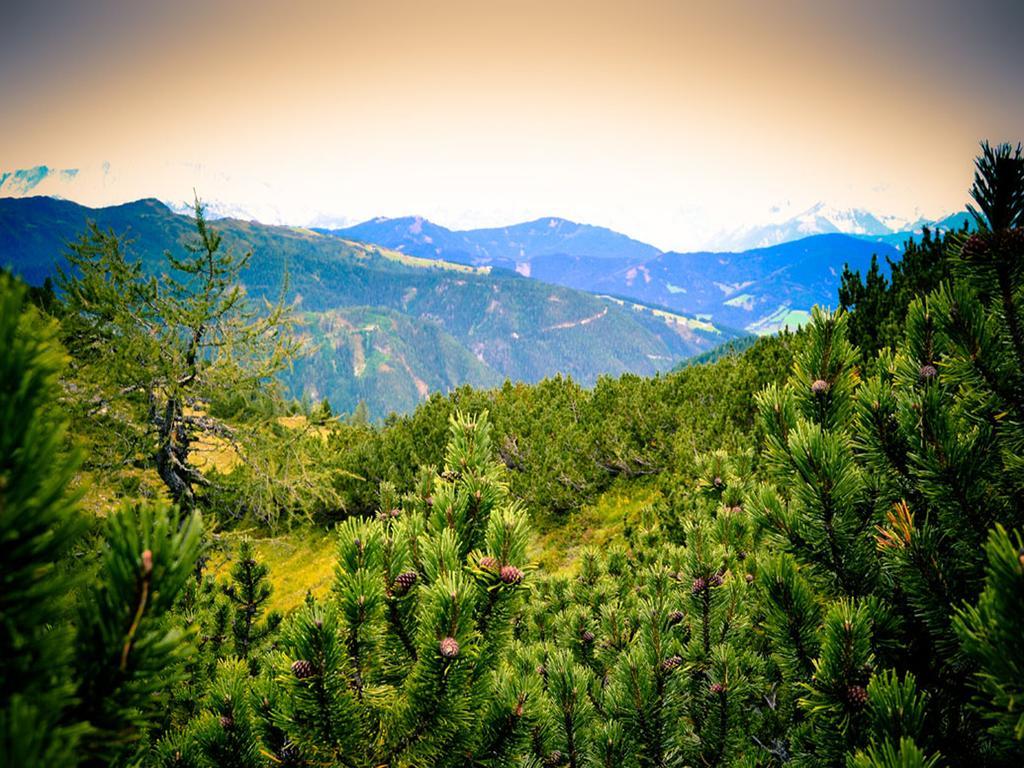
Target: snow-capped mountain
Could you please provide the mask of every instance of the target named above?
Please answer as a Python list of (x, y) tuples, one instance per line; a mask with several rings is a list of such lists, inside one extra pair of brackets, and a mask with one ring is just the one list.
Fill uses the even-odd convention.
[(840, 208), (820, 202), (795, 215), (787, 217), (779, 210), (773, 220), (763, 224), (745, 227), (713, 237), (713, 250), (737, 251), (767, 247), (813, 235), (839, 233), (865, 237), (880, 237), (917, 229), (928, 220), (920, 217), (909, 219), (902, 217), (876, 214), (861, 208)]
[(78, 168), (55, 168), (43, 165), (10, 171), (0, 170), (0, 197), (48, 196), (58, 198), (68, 198), (73, 197), (77, 200), (102, 196), (116, 184), (118, 178), (111, 171), (109, 164), (105, 163), (96, 168), (85, 170)]
[[(270, 225), (285, 225), (289, 223), (279, 210), (272, 206), (243, 206), (215, 199), (211, 201), (203, 197), (202, 201), (207, 219), (213, 220), (230, 218), (245, 221), (254, 221)], [(193, 213), (192, 201), (161, 199), (161, 201), (176, 213), (189, 215)]]
[[(44, 165), (10, 171), (0, 171), (0, 197), (43, 196), (74, 201), (92, 207), (100, 207), (127, 202), (139, 198), (139, 192), (133, 188), (133, 183), (105, 162), (98, 166), (75, 168), (57, 168)], [(231, 179), (214, 173), (206, 172), (200, 167), (197, 172), (204, 181), (199, 188), (209, 219), (230, 218), (279, 225), (299, 223), (271, 202), (251, 202), (241, 205), (230, 201)], [(171, 194), (165, 189), (145, 189), (145, 195), (158, 198), (176, 213), (188, 213), (191, 209), (191, 189), (176, 190)], [(273, 195), (264, 195), (265, 200), (275, 199)]]

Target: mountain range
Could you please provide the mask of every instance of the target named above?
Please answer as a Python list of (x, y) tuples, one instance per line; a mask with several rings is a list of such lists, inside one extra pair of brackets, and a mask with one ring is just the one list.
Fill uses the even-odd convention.
[(807, 237), (812, 235), (841, 233), (855, 236), (878, 237), (912, 230), (923, 222), (900, 220), (878, 216), (866, 210), (854, 208), (842, 209), (819, 202), (806, 210), (779, 221), (744, 227), (731, 232), (723, 233), (715, 237), (716, 249), (727, 251), (740, 251), (767, 247)]
[[(875, 254), (886, 272), (907, 239), (920, 235), (924, 220), (908, 222), (863, 211), (818, 205), (774, 224), (735, 231), (722, 241), (736, 248), (683, 253), (667, 252), (607, 228), (550, 217), (505, 227), (455, 231), (420, 217), (378, 218), (340, 229), (309, 229), (245, 221), (243, 210), (223, 205), (212, 213), (229, 244), (256, 252), (245, 285), (255, 296), (277, 297), (287, 268), (291, 298), (300, 311), (310, 352), (287, 378), (293, 393), (328, 399), (344, 412), (365, 399), (374, 415), (409, 409), (431, 392), (446, 391), (463, 383), (492, 387), (507, 378), (531, 381), (557, 373), (569, 374), (589, 385), (601, 374), (655, 373), (740, 335), (766, 333), (802, 324), (814, 304), (834, 305), (844, 265), (865, 272)], [(76, 170), (39, 168), (0, 175), (0, 207), (0, 266), (9, 266), (33, 284), (53, 275), (67, 241), (81, 235), (87, 219), (133, 237), (132, 250), (153, 272), (161, 268), (163, 252), (180, 247), (191, 236), (188, 217), (155, 199), (94, 209), (53, 197), (25, 197), (30, 191), (75, 183)], [(969, 217), (963, 212), (929, 225), (939, 229), (960, 228)]]
[(452, 231), (416, 216), (396, 219), (378, 218), (350, 228), (321, 231), (347, 241), (369, 242), (426, 259), (442, 259), (471, 266), (508, 268), (538, 280), (689, 313), (704, 320), (761, 334), (802, 323), (813, 304), (834, 305), (844, 264), (865, 272), (876, 253), (885, 271), (888, 258), (898, 259), (899, 251), (887, 243), (838, 233), (814, 235), (768, 247), (735, 252), (660, 253), (656, 248), (603, 228), (550, 218), (499, 229)]
[[(845, 208), (819, 202), (803, 210), (795, 209), (789, 202), (773, 207), (763, 220), (734, 229), (722, 231), (690, 241), (704, 250), (734, 252), (766, 247), (813, 235), (842, 233), (886, 242), (899, 248), (908, 237), (920, 232), (922, 225), (940, 229), (957, 228), (965, 213), (935, 220), (919, 215), (903, 217), (861, 208)], [(402, 222), (406, 219), (374, 219), (352, 227), (348, 211), (317, 210), (295, 205), (289, 197), (256, 180), (235, 178), (200, 164), (189, 164), (187, 170), (197, 187), (203, 192), (209, 218), (232, 218), (276, 225), (298, 225), (314, 228), (345, 227), (359, 231), (371, 242), (374, 232), (388, 228), (388, 222)], [(48, 196), (85, 202), (94, 205), (107, 205), (114, 201), (129, 199), (132, 180), (107, 163), (94, 166), (57, 168), (44, 165), (0, 172), (0, 197)], [(189, 201), (173, 195), (160, 198), (173, 211), (187, 214)], [(529, 225), (516, 225), (512, 227), (476, 231), (500, 234), (507, 229), (520, 229)], [(452, 250), (466, 249), (466, 245), (450, 241), (442, 244)], [(439, 233), (424, 232), (425, 237), (436, 238)], [(541, 219), (530, 223), (542, 225), (551, 219)], [(594, 226), (595, 234), (609, 231)], [(513, 252), (503, 254), (505, 258), (516, 258)], [(428, 229), (434, 225), (424, 222)]]
[[(254, 251), (243, 281), (251, 296), (276, 299), (287, 279), (288, 300), (294, 302), (309, 351), (285, 377), (292, 394), (329, 399), (336, 410), (350, 411), (364, 399), (375, 417), (409, 410), (429, 394), (465, 384), (493, 386), (506, 379), (532, 382), (561, 372), (589, 386), (602, 374), (655, 374), (741, 334), (682, 312), (606, 297), (530, 279), (498, 265), (466, 265), (432, 256), (425, 259), (376, 244), (365, 244), (304, 229), (221, 218), (216, 223), (226, 247)], [(103, 208), (88, 208), (72, 202), (45, 197), (0, 198), (0, 263), (36, 285), (55, 273), (69, 242), (79, 238), (89, 220), (130, 237), (129, 253), (153, 274), (166, 268), (164, 252), (180, 250), (194, 234), (191, 220), (153, 199)]]
[(767, 247), (819, 234), (846, 234), (873, 241), (885, 242), (899, 249), (907, 239), (921, 236), (923, 227), (944, 231), (961, 228), (970, 218), (966, 212), (955, 213), (940, 219), (930, 219), (920, 216), (912, 218), (876, 214), (862, 208), (840, 208), (820, 202), (792, 216), (776, 215), (777, 220), (717, 234), (713, 239), (713, 250), (736, 252)]

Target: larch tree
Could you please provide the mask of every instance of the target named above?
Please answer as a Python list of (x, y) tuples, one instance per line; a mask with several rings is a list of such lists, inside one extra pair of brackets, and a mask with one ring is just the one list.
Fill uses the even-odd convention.
[(247, 294), (240, 279), (253, 254), (238, 254), (223, 247), (222, 238), (207, 222), (199, 199), (194, 202), (195, 240), (184, 245), (185, 255), (165, 254), (167, 270), (159, 276), (146, 273), (141, 262), (130, 258), (128, 239), (90, 224), (88, 232), (69, 246), (69, 269), (61, 272), (58, 283), (64, 297), (64, 340), (80, 368), (81, 379), (98, 382), (102, 389), (93, 412), (127, 408), (128, 416), (119, 423), (133, 433), (152, 463), (174, 502), (185, 510), (194, 507), (196, 488), (208, 482), (190, 457), (190, 449), (199, 431), (233, 440), (238, 436), (224, 423), (203, 412), (202, 406), (220, 391), (251, 388), (269, 381), (299, 349), (288, 331), (292, 320), (282, 297), (274, 304), (254, 302)]

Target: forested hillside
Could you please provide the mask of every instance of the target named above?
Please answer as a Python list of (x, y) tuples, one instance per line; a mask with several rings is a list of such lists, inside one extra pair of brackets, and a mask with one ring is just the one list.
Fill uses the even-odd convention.
[[(194, 218), (131, 212), (140, 242), (174, 239), (172, 256), (136, 263), (119, 235), (92, 228), (74, 246), (54, 290), (0, 274), (0, 642), (0, 765), (468, 767), (515, 766), (844, 766), (851, 768), (1021, 765), (1024, 753), (1024, 146), (984, 144), (976, 162), (971, 211), (977, 230), (926, 236), (890, 268), (847, 269), (832, 309), (815, 308), (803, 330), (738, 341), (699, 363), (658, 375), (555, 376), (533, 383), (504, 381), (461, 348), (470, 306), (521, 307), (502, 322), (570, 322), (549, 304), (604, 308), (624, 328), (645, 327), (624, 307), (509, 276), (407, 266), (395, 256), (301, 233)], [(399, 359), (429, 368), (428, 390), (448, 378), (479, 377), (376, 425), (362, 408), (339, 419), (327, 403), (292, 398), (278, 381), (308, 337), (339, 354), (306, 358), (329, 383), (335, 358), (390, 368)], [(419, 314), (376, 301), (333, 309), (321, 303), (337, 276), (352, 297), (367, 269), (396, 276), (392, 290)], [(319, 271), (296, 275), (283, 297), (281, 242)], [(368, 398), (368, 391), (340, 383), (337, 397)], [(438, 311), (443, 331), (409, 321)], [(587, 350), (610, 353), (604, 334)], [(15, 234), (40, 244), (51, 234)]]
[[(343, 238), (385, 246), (426, 259), (443, 259), (474, 266), (499, 266), (539, 280), (699, 315), (718, 324), (757, 333), (769, 333), (785, 327), (795, 328), (805, 321), (812, 305), (833, 303), (844, 265), (866, 271), (873, 255), (879, 256), (883, 267), (900, 255), (895, 243), (838, 233), (834, 227), (825, 234), (796, 233), (770, 246), (734, 252), (665, 253), (610, 230), (551, 218), (498, 229), (452, 231), (419, 218), (375, 219), (347, 229), (322, 231)], [(899, 237), (898, 246), (916, 236), (907, 232)]]
[[(254, 255), (240, 277), (250, 297), (292, 303), (307, 340), (318, 342), (282, 374), (292, 394), (315, 401), (328, 398), (336, 411), (351, 412), (362, 399), (376, 418), (411, 409), (431, 392), (445, 392), (461, 384), (490, 385), (506, 378), (531, 382), (561, 372), (591, 385), (599, 374), (630, 372), (646, 375), (670, 369), (679, 361), (729, 339), (736, 333), (677, 313), (667, 318), (648, 309), (630, 308), (577, 291), (524, 279), (513, 273), (466, 268), (462, 265), (419, 260), (380, 248), (343, 241), (306, 230), (221, 219), (216, 224), (227, 249)], [(64, 264), (69, 242), (79, 241), (89, 220), (123, 238), (128, 260), (139, 260), (145, 274), (158, 275), (170, 269), (165, 253), (179, 254), (194, 234), (194, 222), (152, 199), (104, 209), (88, 209), (70, 202), (46, 198), (0, 199), (0, 262), (31, 284), (40, 284)], [(361, 324), (344, 318), (373, 310), (394, 320)]]

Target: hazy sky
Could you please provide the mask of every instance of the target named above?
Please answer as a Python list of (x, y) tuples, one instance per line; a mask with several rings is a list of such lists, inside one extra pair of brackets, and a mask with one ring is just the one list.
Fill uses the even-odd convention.
[(40, 165), (83, 169), (78, 195), (91, 205), (147, 196), (184, 200), (192, 190), (302, 224), (319, 213), (355, 221), (379, 215), (421, 214), (448, 226), (496, 225), (550, 214), (606, 225), (666, 248), (700, 245), (711, 232), (764, 221), (774, 205), (795, 212), (820, 200), (898, 215), (940, 215), (963, 206), (978, 139), (1024, 140), (1024, 2), (670, 2), (635, 0), (475, 2), (179, 2), (23, 0), (0, 10), (0, 171)]

